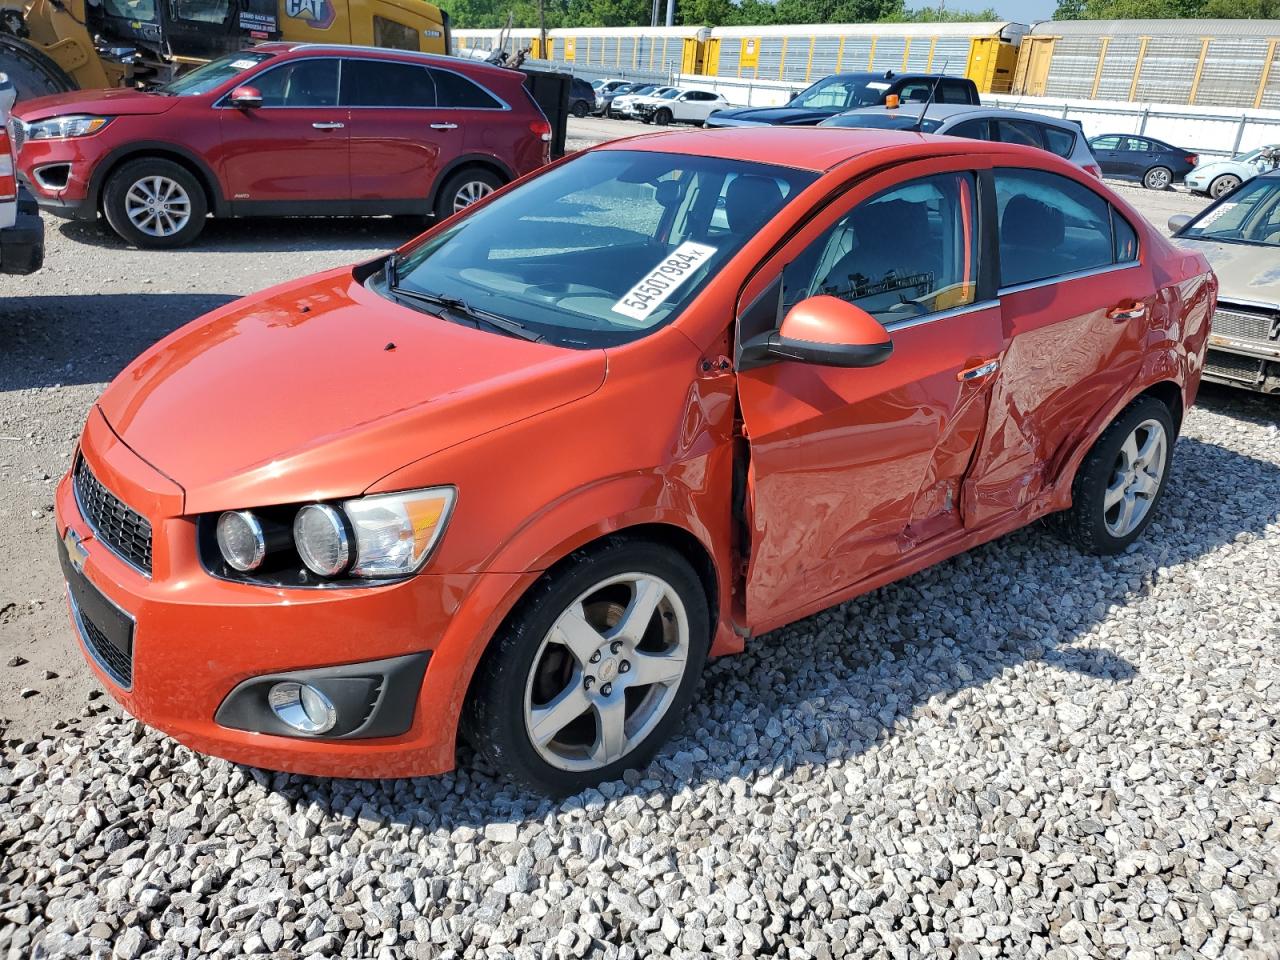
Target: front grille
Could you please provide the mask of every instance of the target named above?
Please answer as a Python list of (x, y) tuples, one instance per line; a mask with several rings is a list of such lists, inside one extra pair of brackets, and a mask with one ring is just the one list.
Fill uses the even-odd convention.
[(1228, 353), (1211, 349), (1207, 351), (1203, 372), (1219, 377), (1256, 386), (1261, 381), (1264, 361), (1232, 353)]
[(83, 636), (101, 667), (121, 686), (127, 688), (131, 686), (132, 672), (131, 656), (119, 650), (95, 624), (81, 611), (77, 611), (78, 618), (83, 629)]
[(149, 521), (128, 507), (100, 483), (82, 456), (75, 466), (74, 483), (77, 500), (86, 521), (96, 536), (105, 546), (150, 577), (152, 569), (152, 530)]
[(1265, 342), (1276, 338), (1277, 325), (1273, 316), (1269, 314), (1247, 312), (1235, 309), (1221, 307), (1216, 310), (1212, 320), (1211, 329), (1213, 333), (1225, 336)]

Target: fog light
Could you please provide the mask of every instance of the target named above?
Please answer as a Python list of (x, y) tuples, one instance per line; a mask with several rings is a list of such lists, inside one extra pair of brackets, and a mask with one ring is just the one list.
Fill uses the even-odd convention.
[(320, 735), (332, 729), (337, 721), (337, 712), (331, 700), (320, 690), (310, 684), (288, 681), (275, 684), (268, 693), (268, 702), (276, 717), (289, 727), (309, 735)]
[(221, 554), (229, 566), (240, 572), (249, 572), (261, 565), (266, 553), (266, 540), (262, 526), (258, 519), (250, 511), (228, 511), (219, 516), (216, 528), (216, 538)]

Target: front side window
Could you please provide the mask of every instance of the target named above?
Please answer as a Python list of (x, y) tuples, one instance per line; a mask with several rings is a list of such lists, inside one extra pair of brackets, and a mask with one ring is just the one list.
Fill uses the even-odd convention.
[(1134, 231), (1103, 197), (1073, 180), (1057, 174), (1027, 169), (1000, 169), (995, 172), (995, 187), (1000, 235), (1001, 287), (1008, 287), (1086, 271), (1136, 259), (1136, 235), (1122, 238), (1121, 234)]
[(282, 107), (334, 107), (338, 101), (339, 61), (335, 58), (291, 61), (264, 72), (253, 78), (251, 82), (261, 93), (263, 108)]
[(382, 60), (344, 60), (341, 79), (341, 102), (343, 106), (362, 107), (430, 107), (436, 104), (435, 88), (430, 74), (425, 67)]
[(230, 12), (230, 0), (170, 0), (170, 11), (173, 19), (201, 23), (222, 24), (227, 20)]
[(1091, 141), (1091, 145), (1094, 149), (1101, 150), (1118, 150), (1120, 146), (1121, 137), (1117, 135), (1109, 135), (1097, 138)]
[[(607, 346), (638, 339), (672, 320), (763, 225), (816, 176), (809, 172), (764, 164), (654, 152), (605, 150), (587, 154), (548, 172), (463, 217), (405, 253), (397, 263), (399, 286), (406, 293), (449, 298), (513, 321), (552, 342), (573, 347)], [(376, 292), (393, 297), (381, 273), (367, 283)]]
[(1177, 236), (1221, 242), (1275, 246), (1280, 246), (1280, 180), (1268, 178), (1250, 180), (1230, 194), (1229, 200), (1221, 201), (1208, 209), (1179, 232)]
[(799, 255), (783, 272), (784, 312), (802, 300), (817, 295), (832, 295), (857, 305), (885, 324), (963, 306), (975, 302), (978, 261), (975, 182), (971, 173), (954, 173), (923, 178), (891, 189), (858, 205)]
[(159, 92), (167, 95), (184, 96), (197, 96), (212, 91), (236, 76), (254, 68), (271, 58), (271, 54), (244, 51), (226, 56), (203, 65), (181, 76), (159, 88)]
[(158, 19), (158, 8), (156, 0), (103, 0), (103, 10), (107, 15), (126, 19), (132, 21), (151, 23)]
[(494, 96), (471, 80), (451, 71), (435, 69), (430, 69), (430, 73), (434, 79), (438, 106), (449, 108), (488, 109), (501, 109), (502, 105)]

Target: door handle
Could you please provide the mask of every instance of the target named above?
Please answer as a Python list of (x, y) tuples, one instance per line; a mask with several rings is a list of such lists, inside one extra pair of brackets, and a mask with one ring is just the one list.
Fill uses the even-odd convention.
[(458, 125), (454, 123), (443, 122), (439, 123), (431, 123), (430, 128), (434, 130), (451, 130), (456, 129)]
[(981, 364), (964, 370), (957, 374), (957, 380), (962, 381), (971, 381), (981, 379), (994, 373), (999, 367), (999, 359), (992, 359)]
[(313, 128), (320, 130), (330, 130), (343, 129), (345, 125), (340, 122), (316, 122), (312, 124)]
[(1108, 318), (1118, 322), (1125, 322), (1140, 319), (1146, 315), (1147, 307), (1145, 303), (1134, 301), (1117, 305), (1107, 311)]

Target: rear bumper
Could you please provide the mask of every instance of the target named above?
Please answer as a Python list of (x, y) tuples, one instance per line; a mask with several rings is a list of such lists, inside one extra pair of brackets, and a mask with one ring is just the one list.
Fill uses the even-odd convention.
[(44, 224), (34, 201), (25, 189), (20, 189), (17, 214), (14, 226), (0, 231), (0, 272), (8, 274), (30, 274), (40, 269), (43, 264), (45, 244), (44, 237)]

